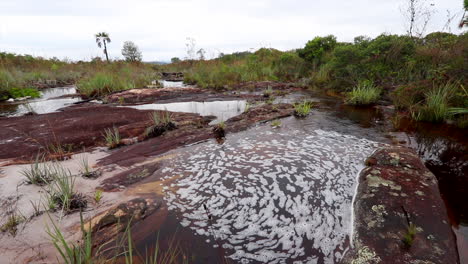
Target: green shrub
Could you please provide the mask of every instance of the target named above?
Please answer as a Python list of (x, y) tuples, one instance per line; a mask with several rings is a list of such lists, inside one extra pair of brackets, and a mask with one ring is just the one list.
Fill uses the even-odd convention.
[(370, 81), (366, 80), (367, 81), (362, 81), (356, 86), (355, 86), (351, 92), (347, 93), (346, 97), (346, 101), (348, 104), (357, 105), (368, 105), (374, 103), (378, 101), (380, 97), (381, 90)]
[(15, 98), (27, 97), (28, 96), (32, 98), (38, 98), (40, 97), (40, 93), (37, 89), (31, 88), (13, 88), (9, 90), (9, 93), (10, 97)]
[(322, 62), (322, 59), (325, 53), (330, 51), (334, 49), (337, 43), (336, 37), (332, 35), (330, 35), (323, 37), (316, 37), (312, 40), (308, 41), (303, 49), (298, 50), (298, 55), (302, 58), (311, 63), (318, 64)]

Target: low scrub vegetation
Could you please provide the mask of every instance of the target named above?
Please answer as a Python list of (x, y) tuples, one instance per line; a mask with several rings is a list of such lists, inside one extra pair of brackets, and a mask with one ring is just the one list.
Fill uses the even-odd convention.
[(78, 84), (80, 92), (89, 97), (99, 97), (112, 92), (128, 89), (135, 87), (144, 87), (155, 79), (156, 74), (152, 65), (138, 62), (114, 61), (111, 63), (104, 62), (99, 58), (95, 58), (89, 62), (80, 61), (76, 62), (72, 62), (67, 60), (60, 60), (56, 58), (48, 59), (26, 55), (20, 55), (4, 52), (0, 52), (0, 101), (10, 98), (31, 97), (39, 97), (40, 94), (37, 89), (49, 87), (56, 87), (74, 84)]
[[(334, 36), (315, 37), (300, 49), (285, 52), (273, 49), (262, 48), (254, 52), (240, 52), (227, 55), (223, 54), (216, 59), (195, 61), (193, 60), (179, 61), (160, 67), (164, 70), (184, 71), (186, 83), (193, 83), (205, 88), (222, 89), (231, 89), (240, 83), (254, 81), (271, 81), (294, 82), (299, 86), (306, 85), (313, 89), (330, 90), (347, 95), (346, 101), (351, 104), (370, 104), (381, 98), (392, 101), (402, 111), (413, 113), (412, 117), (418, 120), (441, 121), (453, 118), (453, 115), (441, 113), (450, 108), (464, 109), (468, 107), (468, 95), (460, 89), (450, 90), (450, 98), (445, 105), (439, 103), (440, 95), (430, 91), (449, 83), (456, 83), (466, 87), (468, 80), (468, 62), (465, 58), (468, 51), (468, 32), (457, 35), (444, 32), (434, 32), (422, 37), (411, 37), (404, 35), (383, 34), (374, 38), (363, 36), (356, 37), (353, 42), (338, 42)], [(467, 117), (462, 111), (457, 118), (463, 120)], [(363, 85), (363, 79), (367, 83), (373, 85)], [(441, 106), (438, 110), (434, 105)]]

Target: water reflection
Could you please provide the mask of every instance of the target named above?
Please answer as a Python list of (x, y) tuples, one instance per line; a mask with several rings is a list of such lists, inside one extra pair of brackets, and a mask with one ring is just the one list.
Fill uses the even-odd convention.
[(19, 116), (23, 115), (32, 111), (38, 114), (42, 114), (54, 112), (61, 108), (65, 107), (73, 103), (80, 101), (80, 98), (56, 98), (65, 95), (75, 94), (77, 92), (74, 86), (68, 87), (50, 88), (41, 90), (41, 97), (37, 99), (10, 103), (8, 102), (0, 103), (0, 116)]
[(195, 113), (199, 114), (203, 116), (216, 116), (217, 119), (212, 122), (217, 123), (221, 122), (238, 115), (245, 111), (246, 105), (246, 101), (242, 100), (238, 101), (225, 101), (203, 102), (183, 102), (163, 104), (148, 104), (132, 106), (127, 106), (134, 108), (142, 110), (165, 110), (175, 112), (180, 112)]

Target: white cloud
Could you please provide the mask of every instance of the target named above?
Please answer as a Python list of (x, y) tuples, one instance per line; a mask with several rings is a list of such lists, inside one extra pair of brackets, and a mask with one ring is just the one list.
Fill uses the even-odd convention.
[[(384, 32), (400, 34), (404, 33), (404, 25), (399, 8), (404, 1), (370, 0), (341, 1), (335, 0), (252, 0), (224, 1), (206, 0), (197, 1), (179, 0), (137, 0), (133, 1), (111, 0), (92, 1), (88, 0), (59, 1), (55, 0), (32, 1), (22, 0), (3, 0), (0, 4), (0, 50), (50, 57), (54, 56), (75, 59), (87, 59), (103, 53), (95, 45), (93, 35), (97, 32), (106, 31), (110, 34), (112, 42), (109, 46), (110, 57), (119, 57), (122, 44), (127, 40), (132, 40), (141, 48), (145, 60), (167, 60), (175, 56), (184, 57), (186, 36), (196, 38), (198, 48), (203, 48), (210, 53), (241, 51), (264, 46), (277, 48), (285, 50), (302, 47), (306, 41), (318, 35), (334, 34), (342, 41), (351, 41), (354, 36), (361, 35), (375, 36)], [(430, 30), (441, 30), (446, 20), (446, 9), (450, 9), (452, 13), (461, 12), (462, 0), (432, 0), (438, 12), (434, 15)], [(452, 28), (458, 34), (455, 24), (459, 21), (454, 21)]]

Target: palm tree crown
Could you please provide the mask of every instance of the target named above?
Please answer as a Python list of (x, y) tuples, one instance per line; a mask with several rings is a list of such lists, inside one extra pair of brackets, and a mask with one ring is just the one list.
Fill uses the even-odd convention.
[(111, 41), (111, 40), (108, 33), (104, 32), (102, 32), (95, 34), (95, 36), (96, 42), (99, 48), (103, 48), (101, 47), (104, 46), (104, 50), (103, 51), (106, 56), (107, 61), (109, 61), (107, 49), (106, 43), (110, 43)]

